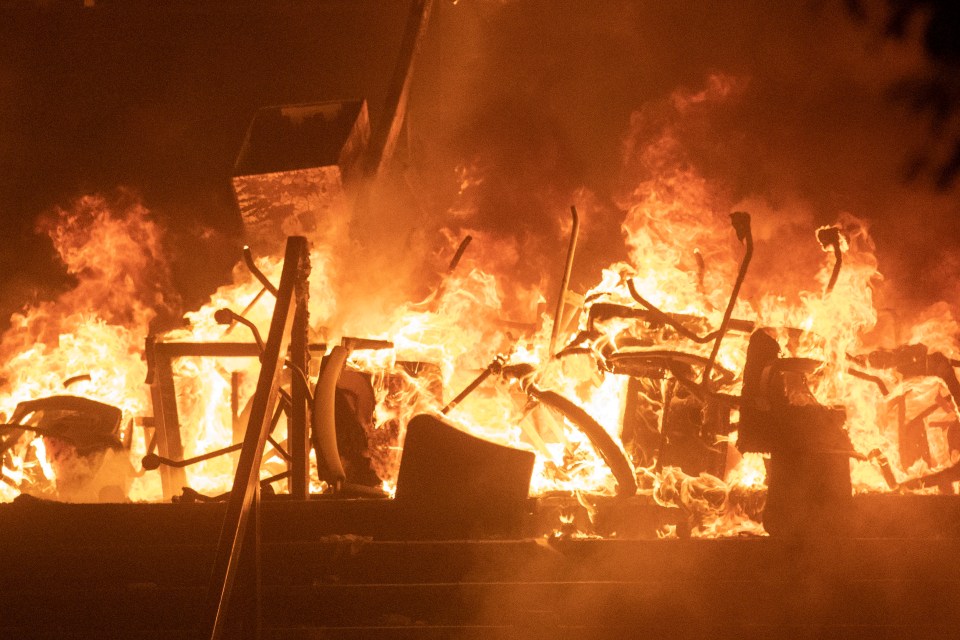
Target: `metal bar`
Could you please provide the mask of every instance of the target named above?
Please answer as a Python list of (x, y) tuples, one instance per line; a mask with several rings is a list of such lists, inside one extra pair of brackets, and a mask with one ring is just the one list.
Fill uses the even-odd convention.
[(656, 320), (671, 327), (683, 336), (697, 343), (704, 344), (716, 338), (718, 333), (715, 331), (702, 336), (698, 335), (656, 307), (640, 295), (636, 288), (632, 278), (626, 280), (628, 289), (633, 299), (646, 308)]
[(257, 344), (244, 342), (158, 342), (154, 345), (157, 356), (169, 359), (183, 357), (256, 357), (261, 353)]
[(295, 499), (305, 500), (309, 498), (309, 459), (310, 441), (309, 418), (307, 406), (310, 393), (305, 376), (310, 358), (308, 339), (309, 317), (309, 290), (308, 277), (311, 269), (309, 251), (305, 251), (298, 257), (301, 261), (296, 272), (294, 286), (295, 309), (290, 342), (289, 362), (293, 372), (291, 376), (291, 405), (288, 423), (288, 447), (290, 455), (288, 459), (288, 469), (291, 474), (289, 485), (291, 496)]
[(292, 462), (292, 456), (284, 449), (282, 445), (275, 440), (272, 436), (268, 436), (268, 441), (273, 448), (275, 453), (288, 462)]
[(702, 373), (701, 384), (708, 385), (710, 381), (710, 374), (716, 360), (722, 340), (727, 330), (739, 292), (746, 275), (747, 269), (751, 260), (753, 251), (753, 241), (750, 223), (750, 217), (748, 213), (739, 211), (731, 214), (731, 220), (739, 240), (746, 242), (746, 250), (739, 269), (736, 280), (715, 341), (709, 359)]
[(242, 324), (249, 329), (254, 338), (258, 348), (262, 351), (264, 344), (258, 328), (253, 322), (228, 308), (220, 308), (214, 314), (214, 318), (219, 324), (228, 325), (228, 329), (238, 323)]
[(278, 289), (270, 281), (256, 266), (254, 260), (250, 246), (243, 246), (243, 260), (249, 271), (250, 271), (266, 290), (276, 297), (278, 293)]
[[(238, 315), (245, 317), (252, 309), (267, 291), (267, 290), (264, 286)], [(229, 334), (237, 324), (234, 320), (227, 328), (224, 332), (223, 336), (229, 335)]]
[(842, 255), (840, 231), (839, 227), (823, 227), (818, 229), (816, 235), (821, 246), (825, 251), (832, 247), (835, 259), (834, 266), (829, 280), (825, 290), (824, 297), (831, 294), (837, 282), (843, 259)]
[[(189, 458), (181, 460), (173, 460), (150, 453), (144, 456), (141, 462), (142, 468), (146, 470), (154, 470), (163, 465), (178, 468), (184, 468), (198, 463), (241, 450), (242, 441), (228, 446), (214, 450)], [(272, 437), (268, 436), (268, 442), (275, 448), (277, 455), (286, 460), (290, 461), (290, 456)], [(26, 427), (26, 429), (37, 432), (41, 436), (49, 435), (47, 431), (34, 427)], [(279, 410), (274, 415), (272, 422), (274, 427), (279, 418)], [(1, 429), (13, 425), (0, 425)]]
[(445, 415), (463, 401), (493, 373), (503, 367), (506, 361), (503, 356), (498, 355), (487, 368), (486, 368), (454, 398), (441, 409), (441, 413)]
[(703, 295), (705, 295), (705, 288), (704, 283), (706, 267), (702, 253), (697, 248), (693, 252), (697, 267), (697, 290)]
[[(243, 425), (241, 419), (240, 400), (239, 396), (241, 379), (240, 372), (235, 371), (231, 373), (231, 424), (232, 442), (241, 442), (243, 434)], [(233, 456), (233, 463), (234, 471), (236, 471), (237, 456)]]
[(458, 247), (448, 267), (448, 272), (453, 272), (457, 267), (472, 239), (472, 235), (466, 235), (461, 242)]
[(250, 416), (217, 548), (208, 603), (209, 638), (216, 640), (225, 637), (229, 606), (237, 573), (238, 565), (247, 535), (251, 512), (259, 482), (259, 469), (271, 423), (272, 410), (277, 400), (284, 360), (290, 341), (296, 306), (295, 289), (303, 257), (307, 250), (307, 238), (291, 236), (288, 240), (275, 311), (272, 319)]
[(162, 465), (167, 467), (178, 468), (184, 468), (188, 466), (224, 455), (241, 449), (243, 443), (237, 443), (232, 445), (211, 451), (186, 459), (171, 459), (151, 453), (144, 456), (141, 462), (141, 467), (147, 470), (152, 470), (156, 469)]
[[(146, 355), (148, 362), (149, 378), (155, 425), (154, 437), (159, 455), (164, 458), (179, 460), (184, 458), (176, 400), (176, 393), (170, 356), (160, 346), (165, 343), (157, 342), (153, 335), (146, 339)], [(181, 468), (164, 466), (160, 469), (161, 483), (164, 499), (169, 501), (187, 485), (185, 471)]]
[(563, 312), (566, 299), (566, 293), (569, 285), (578, 237), (580, 223), (578, 213), (575, 206), (571, 206), (572, 225), (565, 266), (555, 312), (549, 348), (549, 354), (554, 354), (556, 343), (563, 319)]
[(70, 377), (63, 381), (63, 386), (65, 389), (78, 382), (85, 381), (91, 381), (92, 379), (91, 375), (88, 373), (84, 374), (81, 374)]
[(883, 396), (888, 396), (889, 391), (883, 379), (879, 377), (856, 369), (852, 367), (848, 367), (846, 371), (852, 376), (866, 381), (871, 382), (877, 386)]

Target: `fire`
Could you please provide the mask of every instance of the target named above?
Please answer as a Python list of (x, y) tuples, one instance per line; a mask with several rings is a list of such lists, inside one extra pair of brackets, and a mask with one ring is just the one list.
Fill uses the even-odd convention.
[[(330, 348), (349, 337), (390, 341), (390, 349), (354, 350), (348, 364), (368, 380), (374, 402), (364, 455), (387, 492), (395, 486), (405, 423), (417, 413), (442, 413), (463, 430), (493, 441), (534, 451), (537, 458), (531, 492), (612, 495), (625, 487), (614, 466), (629, 467), (641, 493), (662, 506), (682, 510), (694, 535), (761, 534), (757, 504), (765, 483), (765, 457), (736, 451), (738, 408), (731, 400), (740, 394), (750, 332), (760, 328), (775, 336), (785, 357), (801, 360), (813, 395), (822, 406), (842, 406), (853, 448), (852, 479), (855, 491), (887, 491), (890, 484), (877, 460), (886, 457), (898, 481), (957, 462), (946, 432), (959, 422), (948, 385), (926, 371), (916, 376), (876, 364), (881, 344), (873, 334), (879, 315), (872, 292), (881, 278), (866, 223), (845, 212), (818, 237), (834, 237), (807, 274), (797, 273), (791, 289), (772, 291), (750, 285), (730, 309), (729, 328), (716, 353), (712, 352), (745, 257), (745, 244), (730, 225), (731, 202), (694, 168), (672, 123), (737, 95), (743, 81), (715, 75), (702, 92), (677, 92), (656, 114), (637, 113), (634, 131), (624, 148), (633, 183), (620, 202), (628, 261), (610, 265), (584, 296), (577, 325), (562, 333), (555, 353), (548, 352), (553, 319), (542, 311), (548, 291), (518, 289), (504, 265), (517, 262), (503, 243), (472, 229), (474, 244), (457, 267), (442, 275), (426, 299), (392, 306), (365, 301), (370, 313), (351, 314), (352, 299), (340, 289), (338, 255), (333, 248), (318, 242), (311, 252), (310, 341)], [(51, 395), (78, 395), (120, 408), (129, 434), (123, 444), (135, 470), (147, 450), (149, 435), (144, 419), (153, 413), (143, 382), (147, 373), (142, 351), (156, 307), (166, 304), (172, 290), (161, 250), (162, 233), (139, 205), (112, 206), (103, 199), (88, 197), (43, 224), (78, 286), (55, 301), (39, 304), (15, 316), (0, 345), (0, 408), (9, 418), (18, 402)], [(181, 434), (187, 458), (226, 446), (238, 439), (260, 367), (255, 358), (183, 358), (174, 363)], [(274, 299), (244, 265), (238, 265), (232, 284), (220, 288), (203, 308), (186, 314), (187, 327), (163, 335), (164, 342), (253, 341), (247, 326), (220, 323), (215, 312), (226, 307), (242, 315), (266, 335)], [(3, 457), (0, 497), (10, 500), (23, 490), (54, 496), (57, 480), (47, 439), (25, 434)], [(720, 471), (685, 472), (667, 456), (667, 429), (686, 412), (706, 424), (708, 411), (719, 427), (703, 445)], [(907, 342), (956, 359), (957, 324), (942, 307), (914, 326)], [(187, 467), (188, 485), (203, 494), (216, 495), (230, 489), (235, 459), (228, 455)], [(898, 412), (910, 418), (924, 414), (920, 424), (927, 449), (917, 459), (904, 460)], [(134, 500), (161, 499), (157, 473), (133, 471), (125, 495)], [(604, 433), (591, 435), (574, 417), (536, 396), (536, 390), (555, 392), (586, 413)], [(259, 256), (254, 266), (275, 283), (282, 266), (276, 256)], [(642, 444), (643, 433), (626, 433), (630, 419), (646, 425), (662, 439), (656, 445)], [(262, 476), (280, 473), (286, 463), (269, 448)], [(777, 251), (766, 230), (757, 238), (757, 253)], [(465, 167), (460, 173), (466, 190), (483, 183)], [(815, 228), (791, 240), (815, 248)], [(480, 377), (485, 380), (453, 406), (451, 400)], [(281, 445), (287, 436), (283, 417), (272, 436)], [(318, 374), (316, 362), (305, 374), (313, 386)], [(507, 317), (506, 308), (523, 310), (523, 317)], [(765, 273), (748, 273), (749, 282), (765, 279)], [(450, 231), (450, 254), (460, 237)], [(608, 437), (617, 451), (597, 445)]]
[[(149, 399), (143, 384), (147, 370), (141, 354), (150, 321), (165, 301), (170, 275), (160, 253), (161, 230), (149, 218), (145, 209), (135, 204), (109, 204), (104, 198), (89, 197), (81, 199), (72, 210), (59, 210), (40, 227), (50, 236), (69, 274), (76, 276), (78, 285), (55, 301), (41, 303), (14, 316), (0, 343), (0, 378), (3, 382), (0, 397), (0, 411), (9, 418), (19, 401), (65, 393), (97, 400), (119, 407), (128, 421), (149, 413)], [(5, 469), (18, 471), (40, 467), (43, 481), (52, 485), (57, 482), (44, 450), (43, 439), (24, 437), (6, 461), (4, 475), (12, 480)], [(135, 479), (129, 495), (155, 496), (158, 479), (145, 476)], [(143, 455), (143, 446), (131, 442), (132, 456)], [(13, 481), (5, 484), (6, 497), (14, 496)]]

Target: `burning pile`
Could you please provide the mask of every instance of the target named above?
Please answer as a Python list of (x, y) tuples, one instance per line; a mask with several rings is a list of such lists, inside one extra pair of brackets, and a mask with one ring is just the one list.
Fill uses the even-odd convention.
[[(760, 285), (784, 280), (750, 271), (754, 252), (766, 273), (792, 229), (739, 211), (728, 216), (703, 178), (686, 163), (668, 128), (631, 157), (644, 176), (624, 203), (623, 232), (630, 259), (605, 269), (598, 284), (581, 296), (562, 288), (559, 314), (545, 314), (542, 305), (519, 323), (502, 317), (512, 276), (492, 268), (500, 259), (484, 251), (485, 235), (472, 230), (473, 242), (450, 232), (449, 267), (427, 299), (356, 315), (338, 283), (343, 238), (313, 230), (309, 338), (316, 357), (303, 375), (312, 389), (322, 375), (320, 357), (342, 347), (344, 366), (335, 396), (337, 437), (348, 482), (393, 492), (406, 423), (420, 412), (442, 415), (468, 433), (536, 453), (532, 493), (576, 493), (585, 506), (598, 496), (647, 496), (660, 505), (684, 509), (686, 526), (699, 536), (759, 531), (768, 468), (781, 485), (768, 496), (773, 511), (811, 491), (840, 502), (852, 492), (929, 488), (952, 492), (960, 443), (955, 323), (934, 315), (905, 338), (880, 331), (872, 291), (879, 274), (866, 224), (846, 214), (833, 226), (805, 231), (804, 249), (822, 250), (819, 267), (807, 286), (766, 293)], [(64, 499), (97, 499), (87, 493), (72, 493), (54, 462), (71, 446), (73, 458), (101, 468), (103, 461), (86, 455), (76, 440), (48, 429), (43, 412), (15, 406), (27, 400), (67, 394), (111, 404), (123, 412), (112, 432), (117, 441), (97, 451), (124, 452), (133, 463), (126, 477), (107, 484), (135, 501), (162, 498), (155, 444), (158, 435), (143, 382), (149, 375), (142, 353), (152, 312), (169, 289), (158, 246), (161, 235), (141, 207), (111, 212), (104, 201), (88, 197), (46, 227), (79, 286), (56, 302), (36, 306), (15, 317), (2, 345), (2, 411), (22, 428), (3, 427), (0, 495), (9, 500), (23, 492)], [(175, 404), (184, 460), (229, 446), (241, 435), (259, 366), (255, 351), (172, 359), (169, 375), (176, 380)], [(219, 289), (206, 307), (186, 315), (189, 327), (157, 337), (163, 344), (248, 341), (269, 325), (281, 261), (267, 254), (237, 267), (233, 284)], [(195, 496), (213, 496), (230, 488), (235, 458), (224, 455), (185, 467), (183, 479)], [(261, 476), (283, 474), (286, 418), (279, 414)], [(677, 98), (678, 111), (710, 96)], [(335, 489), (315, 476), (315, 492)], [(723, 94), (730, 87), (715, 81), (709, 90)]]

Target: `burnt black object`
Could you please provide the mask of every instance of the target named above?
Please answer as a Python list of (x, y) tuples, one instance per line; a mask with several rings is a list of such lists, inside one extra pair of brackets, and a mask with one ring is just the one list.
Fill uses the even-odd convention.
[(706, 473), (722, 478), (726, 470), (727, 442), (719, 437), (730, 433), (729, 409), (721, 406), (712, 400), (704, 401), (678, 385), (671, 388), (672, 395), (664, 410), (662, 438), (657, 468), (676, 466), (688, 475), (695, 476)]
[(403, 515), (403, 527), (412, 537), (427, 539), (446, 539), (512, 536), (519, 535), (527, 500), (535, 457), (533, 453), (493, 443), (467, 434), (433, 416), (417, 415), (408, 423), (397, 483), (396, 502)]
[[(55, 494), (58, 499), (74, 502), (120, 502), (126, 499), (127, 482), (132, 472), (128, 459), (122, 452), (124, 445), (118, 434), (123, 413), (119, 408), (81, 397), (65, 395), (46, 397), (22, 402), (17, 405), (11, 417), (11, 424), (0, 425), (0, 455), (15, 444), (26, 430), (44, 438), (47, 448), (47, 458), (56, 473)], [(29, 487), (29, 490), (44, 490), (39, 487)]]
[[(14, 410), (9, 427), (33, 431), (45, 437), (57, 438), (70, 444), (82, 455), (110, 448), (120, 450), (123, 444), (118, 436), (122, 413), (119, 408), (82, 397), (63, 395), (42, 398), (20, 402)], [(27, 424), (20, 426), (21, 421), (30, 416), (34, 416)]]
[(738, 447), (742, 452), (770, 453), (767, 469), (768, 494), (763, 519), (765, 528), (771, 535), (788, 536), (840, 535), (846, 530), (852, 495), (848, 460), (854, 449), (844, 428), (845, 412), (841, 409), (820, 405), (806, 385), (805, 362), (792, 359), (780, 359), (778, 342), (762, 330), (751, 335), (744, 372)]

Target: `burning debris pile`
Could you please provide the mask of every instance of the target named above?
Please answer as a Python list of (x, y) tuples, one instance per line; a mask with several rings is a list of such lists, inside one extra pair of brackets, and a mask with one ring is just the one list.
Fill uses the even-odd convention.
[[(306, 393), (310, 406), (311, 492), (384, 498), (396, 490), (407, 423), (422, 413), (441, 418), (466, 433), (533, 453), (530, 494), (575, 496), (592, 519), (612, 500), (640, 500), (677, 510), (678, 533), (716, 536), (831, 525), (854, 492), (932, 490), (954, 494), (960, 442), (954, 323), (918, 325), (908, 338), (879, 329), (872, 288), (879, 276), (866, 224), (846, 214), (834, 226), (806, 230), (806, 242), (823, 256), (814, 280), (791, 291), (769, 292), (753, 277), (754, 256), (767, 268), (782, 250), (784, 229), (759, 215), (721, 210), (704, 179), (681, 161), (669, 130), (633, 155), (646, 176), (624, 202), (623, 232), (629, 259), (606, 268), (597, 285), (582, 295), (568, 289), (579, 218), (574, 208), (568, 259), (555, 314), (541, 306), (521, 320), (503, 317), (511, 275), (490, 267), (502, 261), (485, 250), (483, 232), (447, 233), (452, 243), (441, 256), (448, 265), (425, 300), (390, 306), (372, 304), (347, 293), (341, 283), (348, 212), (370, 196), (353, 182), (357, 147), (368, 137), (365, 106), (353, 104), (271, 113), (271, 126), (322, 126), (340, 131), (339, 153), (302, 159), (302, 166), (272, 166), (251, 138), (235, 182), (251, 245), (235, 272), (235, 282), (216, 291), (209, 304), (186, 315), (186, 328), (147, 336), (152, 313), (169, 292), (158, 243), (161, 235), (141, 208), (112, 211), (104, 200), (87, 198), (46, 227), (79, 285), (56, 302), (25, 309), (2, 340), (1, 496), (9, 500), (23, 493), (63, 500), (211, 500), (229, 490), (248, 421), (283, 266), (277, 246), (291, 234), (310, 239), (309, 289), (296, 295), (309, 302), (304, 362), (287, 361), (266, 450), (260, 476), (272, 492), (292, 492), (290, 466), (295, 393)], [(565, 519), (563, 534), (584, 535), (592, 525)], [(376, 313), (352, 313), (354, 303)]]

